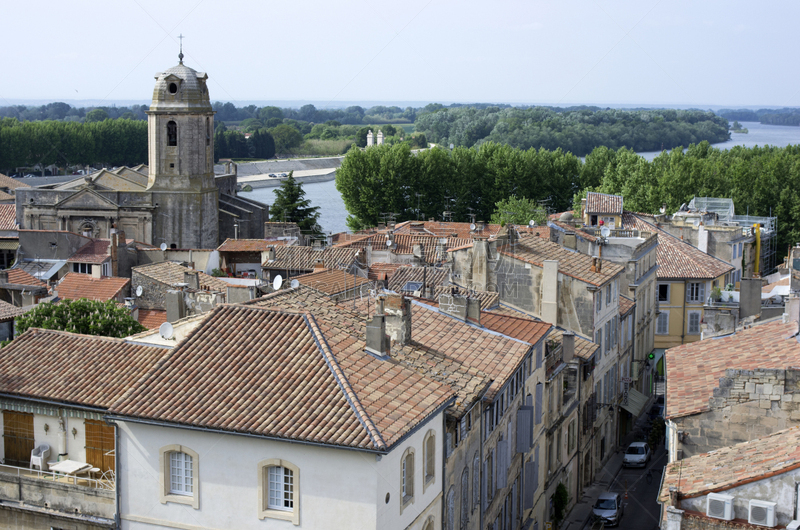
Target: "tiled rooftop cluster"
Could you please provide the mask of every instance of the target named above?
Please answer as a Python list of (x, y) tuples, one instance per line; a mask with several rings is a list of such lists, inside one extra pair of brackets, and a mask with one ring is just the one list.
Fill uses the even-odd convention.
[(369, 279), (348, 273), (342, 270), (327, 270), (327, 269), (295, 277), (295, 279), (302, 285), (309, 287), (327, 295), (335, 295), (349, 291), (351, 291), (356, 288), (368, 288), (373, 285)]
[(322, 249), (317, 249), (307, 246), (275, 246), (275, 259), (265, 261), (261, 266), (266, 269), (297, 271), (312, 271), (320, 260), (323, 267), (329, 269), (339, 269), (348, 267), (358, 259), (359, 248), (342, 248), (330, 247)]
[(58, 293), (58, 298), (63, 299), (76, 300), (84, 298), (90, 300), (106, 301), (114, 299), (125, 289), (131, 284), (130, 278), (112, 277), (93, 278), (92, 275), (70, 272), (55, 286), (54, 290)]
[(623, 197), (621, 196), (592, 192), (587, 192), (586, 208), (586, 212), (592, 214), (615, 214), (619, 215), (623, 213)]
[[(145, 265), (141, 265), (133, 268), (133, 271), (170, 286), (184, 282), (184, 273), (192, 270), (177, 263), (166, 261)], [(204, 290), (226, 292), (228, 284), (222, 280), (211, 276), (198, 270), (200, 288)]]

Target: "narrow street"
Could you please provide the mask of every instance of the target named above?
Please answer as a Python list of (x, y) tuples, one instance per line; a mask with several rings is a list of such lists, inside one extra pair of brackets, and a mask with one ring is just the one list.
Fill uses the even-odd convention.
[[(666, 452), (662, 445), (656, 452), (647, 468), (623, 468), (609, 488), (612, 491), (624, 494), (627, 488), (628, 498), (624, 500), (624, 513), (619, 528), (623, 530), (650, 530), (658, 528), (658, 520), (660, 513), (660, 506), (656, 501), (663, 469), (667, 462)], [(648, 469), (652, 470), (652, 481), (648, 484), (646, 477)]]

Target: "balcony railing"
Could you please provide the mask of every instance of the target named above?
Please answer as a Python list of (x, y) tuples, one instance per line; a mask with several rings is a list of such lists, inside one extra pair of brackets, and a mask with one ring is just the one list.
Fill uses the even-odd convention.
[(0, 473), (11, 474), (20, 477), (45, 480), (55, 483), (81, 486), (104, 490), (114, 491), (115, 487), (115, 481), (113, 472), (107, 472), (105, 477), (94, 478), (87, 476), (81, 476), (67, 475), (52, 471), (42, 471), (34, 469), (24, 468), (2, 464), (0, 467)]

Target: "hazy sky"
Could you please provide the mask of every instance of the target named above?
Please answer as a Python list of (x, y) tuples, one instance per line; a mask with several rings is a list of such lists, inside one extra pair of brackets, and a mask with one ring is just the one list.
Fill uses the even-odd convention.
[(308, 100), (333, 106), (346, 101), (393, 101), (492, 102), (557, 104), (631, 104), (800, 106), (800, 69), (795, 58), (800, 2), (680, 0), (597, 0), (498, 1), (448, 0), (357, 1), (115, 0), (65, 2), (0, 0), (3, 23), (3, 52), (0, 56), (0, 107), (12, 100), (150, 100), (155, 74), (177, 63), (179, 33), (184, 34), (185, 65), (208, 73), (212, 100), (239, 102), (257, 100)]

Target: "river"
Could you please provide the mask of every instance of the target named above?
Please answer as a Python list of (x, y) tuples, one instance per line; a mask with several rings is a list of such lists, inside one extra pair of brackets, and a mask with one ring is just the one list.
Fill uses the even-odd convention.
[[(346, 223), (347, 212), (340, 194), (336, 188), (334, 181), (320, 183), (304, 184), (303, 188), (312, 205), (320, 207), (320, 224), (326, 233), (334, 233), (348, 231)], [(731, 140), (723, 143), (713, 144), (715, 148), (726, 149), (739, 145), (747, 147), (770, 145), (780, 147), (791, 145), (800, 144), (800, 127), (790, 126), (765, 125), (757, 122), (739, 122), (749, 130), (749, 134), (731, 133)], [(271, 204), (274, 200), (273, 188), (258, 188), (251, 192), (242, 195), (264, 203)], [(660, 152), (643, 152), (639, 154), (648, 160), (653, 160)]]

